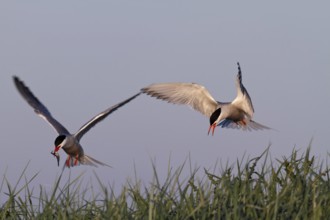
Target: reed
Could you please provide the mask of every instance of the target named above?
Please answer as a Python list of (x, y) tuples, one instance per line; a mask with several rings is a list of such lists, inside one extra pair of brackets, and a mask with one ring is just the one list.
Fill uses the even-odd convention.
[(261, 155), (255, 158), (246, 160), (238, 160), (234, 166), (226, 166), (218, 171), (211, 171), (204, 169), (201, 177), (198, 171), (193, 169), (189, 177), (183, 177), (182, 171), (185, 164), (173, 170), (169, 167), (167, 175), (164, 181), (160, 181), (155, 165), (152, 163), (154, 177), (152, 182), (145, 185), (140, 180), (136, 179), (124, 185), (119, 194), (115, 196), (111, 187), (103, 184), (96, 174), (95, 175), (100, 192), (93, 194), (92, 199), (89, 194), (91, 187), (83, 186), (83, 174), (74, 179), (69, 178), (64, 180), (62, 175), (57, 177), (50, 193), (41, 187), (38, 191), (30, 187), (32, 181), (37, 177), (38, 173), (29, 178), (25, 176), (28, 164), (21, 173), (16, 184), (9, 183), (4, 175), (1, 182), (0, 189), (1, 196), (6, 196), (5, 202), (0, 206), (0, 219), (7, 219), (143, 219), (294, 219), (326, 219), (330, 214), (330, 183), (328, 165), (321, 162), (316, 162), (315, 157), (311, 155), (310, 148), (300, 154), (297, 150), (293, 150), (290, 156), (272, 160), (267, 149)]

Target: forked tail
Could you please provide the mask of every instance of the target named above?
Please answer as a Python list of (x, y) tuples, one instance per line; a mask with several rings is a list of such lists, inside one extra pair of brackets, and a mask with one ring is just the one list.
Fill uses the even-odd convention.
[(87, 155), (84, 155), (79, 158), (68, 155), (68, 156), (64, 165), (63, 170), (66, 167), (70, 168), (81, 164), (84, 165), (88, 165), (96, 167), (98, 167), (98, 165), (104, 166), (111, 167), (110, 165), (106, 164), (95, 159)]
[(95, 159), (87, 155), (84, 155), (81, 159), (81, 163), (85, 165), (89, 165), (93, 166), (98, 167), (97, 165), (105, 166), (110, 167), (111, 167), (111, 166)]

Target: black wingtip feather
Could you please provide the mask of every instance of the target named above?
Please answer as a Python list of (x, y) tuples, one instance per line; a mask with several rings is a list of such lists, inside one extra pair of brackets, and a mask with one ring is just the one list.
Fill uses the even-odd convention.
[(240, 77), (241, 80), (241, 68), (239, 62), (237, 62), (238, 68), (238, 73)]
[(15, 76), (13, 76), (13, 80), (16, 87), (19, 88), (19, 85), (24, 85), (23, 81), (20, 80), (19, 77)]
[[(36, 97), (24, 83), (22, 80), (20, 80), (17, 76), (13, 76), (14, 83), (21, 96), (33, 107), (37, 114), (38, 112), (38, 111), (34, 105), (29, 99), (28, 97), (32, 97), (38, 104), (38, 105), (42, 105), (38, 98)], [(44, 110), (46, 111), (50, 114), (46, 108), (44, 107), (45, 108)]]

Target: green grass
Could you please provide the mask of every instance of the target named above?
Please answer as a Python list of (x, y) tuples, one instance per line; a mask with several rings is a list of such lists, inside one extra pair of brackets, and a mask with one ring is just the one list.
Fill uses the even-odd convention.
[(37, 190), (30, 188), (30, 183), (36, 178), (38, 173), (28, 179), (25, 175), (27, 167), (23, 170), (18, 180), (14, 185), (10, 184), (4, 175), (0, 187), (0, 197), (5, 196), (5, 201), (0, 207), (0, 219), (7, 219), (142, 219), (292, 219), (326, 219), (330, 214), (330, 183), (328, 166), (315, 161), (315, 157), (310, 155), (310, 147), (303, 153), (294, 150), (290, 156), (272, 160), (267, 149), (258, 157), (245, 161), (239, 161), (233, 166), (227, 166), (217, 173), (205, 170), (200, 178), (197, 174), (197, 170), (191, 172), (189, 177), (182, 177), (183, 165), (173, 171), (169, 166), (167, 178), (161, 182), (156, 168), (153, 164), (154, 176), (153, 180), (149, 185), (144, 185), (137, 179), (124, 185), (119, 194), (115, 196), (111, 187), (103, 184), (95, 173), (98, 183), (96, 187), (100, 192), (96, 194), (90, 193), (93, 186), (83, 187), (82, 175), (74, 179), (63, 180), (61, 175), (57, 178), (50, 192), (41, 187)]

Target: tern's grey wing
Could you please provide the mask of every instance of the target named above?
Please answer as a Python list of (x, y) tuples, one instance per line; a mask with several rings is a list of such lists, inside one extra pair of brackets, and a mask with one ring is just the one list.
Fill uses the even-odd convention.
[(177, 104), (183, 104), (188, 105), (205, 115), (209, 117), (211, 116), (213, 112), (218, 108), (218, 104), (207, 90), (206, 88), (200, 85), (193, 83), (160, 83), (158, 84), (153, 84), (141, 89), (141, 91), (149, 95), (158, 99), (164, 100), (170, 103)]
[(232, 103), (243, 109), (251, 118), (253, 116), (254, 110), (252, 102), (250, 97), (242, 82), (242, 76), (241, 69), (239, 63), (237, 63), (238, 67), (238, 73), (236, 78), (237, 96), (235, 99)]
[(18, 77), (14, 76), (13, 78), (15, 86), (21, 95), (34, 110), (36, 114), (37, 114), (44, 119), (56, 130), (58, 134), (69, 134), (69, 133), (65, 127), (60, 124), (57, 120), (53, 118), (51, 114), (48, 110), (34, 95), (29, 89)]
[(129, 102), (142, 93), (139, 92), (133, 96), (111, 107), (100, 113), (94, 117), (81, 127), (74, 136), (76, 137), (78, 141), (79, 141), (84, 134), (89, 131), (92, 127), (105, 118), (110, 114), (116, 110)]
[(235, 122), (229, 119), (226, 119), (222, 121), (217, 125), (223, 128), (226, 128), (239, 129), (251, 131), (251, 130), (255, 130), (272, 129), (268, 127), (258, 123), (252, 120), (250, 120), (248, 124), (246, 126), (238, 124)]

